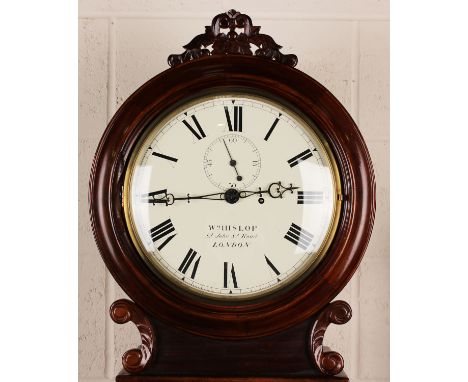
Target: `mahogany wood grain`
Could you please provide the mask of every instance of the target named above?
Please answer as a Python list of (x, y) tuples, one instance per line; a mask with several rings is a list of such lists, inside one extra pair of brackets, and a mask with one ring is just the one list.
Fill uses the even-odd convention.
[(341, 325), (346, 323), (351, 319), (352, 313), (351, 307), (345, 301), (334, 301), (323, 309), (313, 322), (308, 336), (309, 342), (309, 352), (310, 358), (316, 367), (323, 373), (329, 375), (335, 375), (341, 372), (344, 367), (344, 358), (338, 353), (326, 348), (323, 344), (325, 333), (330, 323), (338, 324)]
[(122, 363), (125, 370), (132, 373), (143, 371), (151, 360), (156, 357), (156, 339), (153, 326), (143, 310), (131, 301), (126, 299), (121, 299), (114, 302), (110, 308), (110, 315), (114, 322), (120, 324), (124, 324), (130, 321), (134, 323), (139, 331), (142, 344), (137, 348), (126, 351), (122, 357)]
[[(250, 17), (232, 9), (227, 12), (218, 15), (214, 17), (210, 26), (205, 26), (205, 33), (195, 36), (189, 43), (184, 46), (185, 50), (182, 54), (173, 54), (168, 57), (168, 65), (175, 66), (203, 56), (214, 55), (230, 55), (234, 54), (247, 55), (254, 55), (261, 58), (277, 61), (281, 63), (292, 67), (296, 66), (298, 60), (296, 55), (290, 54), (285, 55), (280, 52), (281, 46), (277, 44), (271, 36), (259, 33), (261, 28), (260, 26), (254, 26)], [(253, 53), (251, 49), (251, 44), (258, 47)], [(235, 29), (242, 29), (242, 32), (237, 33)], [(211, 52), (207, 47), (212, 46)], [(227, 28), (229, 32), (223, 33)]]
[(181, 376), (179, 377), (163, 376), (131, 375), (125, 372), (121, 372), (116, 378), (116, 382), (338, 382), (349, 382), (349, 380), (345, 373), (343, 373), (337, 376), (325, 376), (321, 375), (304, 377), (293, 376), (287, 377), (288, 376), (280, 377), (243, 377), (221, 376), (217, 377), (203, 376)]
[(337, 375), (343, 370), (344, 362), (340, 354), (324, 347), (323, 340), (326, 330), (330, 323), (341, 324), (345, 323), (352, 317), (349, 305), (343, 301), (336, 301), (329, 304), (317, 315), (284, 331), (272, 335), (238, 341), (227, 341), (200, 336), (176, 329), (155, 319), (150, 319), (130, 300), (118, 300), (111, 306), (111, 315), (117, 323), (133, 322), (137, 327), (141, 335), (142, 341), (140, 348), (127, 351), (122, 358), (124, 370), (130, 373), (144, 372), (145, 375), (160, 376), (185, 376), (189, 375), (246, 377), (247, 376), (288, 376), (305, 377), (321, 375)]

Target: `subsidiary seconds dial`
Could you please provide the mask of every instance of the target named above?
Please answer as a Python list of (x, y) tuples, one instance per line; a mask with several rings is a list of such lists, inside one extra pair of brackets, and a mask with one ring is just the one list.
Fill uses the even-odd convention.
[(225, 190), (231, 188), (240, 189), (244, 189), (250, 186), (257, 178), (260, 172), (261, 166), (260, 152), (249, 138), (239, 134), (228, 134), (215, 139), (208, 147), (205, 153), (203, 164), (206, 175), (213, 185), (218, 188)]
[(181, 106), (166, 118), (150, 125), (133, 152), (125, 178), (124, 205), (127, 224), (135, 246), (152, 271), (163, 278), (170, 285), (210, 299), (250, 299), (276, 292), (289, 285), (314, 268), (324, 256), (335, 232), (340, 210), (340, 181), (332, 153), (312, 122), (304, 120), (287, 107), (269, 99), (245, 94), (220, 94), (194, 100)]

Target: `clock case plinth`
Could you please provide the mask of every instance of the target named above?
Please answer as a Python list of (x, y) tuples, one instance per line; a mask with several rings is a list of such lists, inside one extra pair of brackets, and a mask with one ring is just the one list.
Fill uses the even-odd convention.
[(165, 324), (153, 318), (148, 317), (142, 309), (129, 300), (117, 300), (111, 307), (110, 313), (113, 320), (121, 324), (131, 321), (135, 324), (140, 332), (142, 343), (139, 348), (127, 351), (122, 358), (124, 370), (115, 378), (117, 382), (206, 381), (262, 381), (349, 381), (343, 371), (344, 363), (341, 355), (323, 346), (323, 338), (329, 324), (345, 324), (351, 317), (351, 308), (345, 301), (336, 301), (329, 304), (317, 314), (301, 323), (276, 334), (255, 338), (239, 340), (226, 340), (210, 338), (189, 333)]
[(335, 381), (348, 382), (349, 380), (345, 373), (343, 372), (336, 376), (326, 376), (322, 375), (312, 376), (313, 375), (307, 376), (297, 375), (288, 377), (286, 376), (279, 376), (271, 377), (267, 376), (249, 377), (225, 376), (209, 377), (211, 376), (183, 376), (175, 377), (171, 376), (147, 375), (133, 375), (123, 371), (118, 374), (116, 378), (116, 382), (294, 382), (331, 382)]

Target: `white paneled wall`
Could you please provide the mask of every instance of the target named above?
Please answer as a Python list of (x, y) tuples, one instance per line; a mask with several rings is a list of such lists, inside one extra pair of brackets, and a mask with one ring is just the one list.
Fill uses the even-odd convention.
[(295, 53), (299, 59), (298, 68), (324, 84), (346, 107), (360, 127), (370, 150), (375, 169), (377, 185), (377, 211), (374, 232), (367, 252), (358, 272), (338, 297), (349, 302), (353, 309), (353, 318), (347, 325), (329, 327), (325, 340), (327, 344), (341, 353), (345, 360), (345, 370), (353, 381), (385, 381), (389, 379), (389, 19), (389, 0), (317, 0), (285, 1), (169, 0), (79, 0), (79, 290), (79, 377), (81, 382), (111, 381), (121, 368), (120, 357), (126, 350), (139, 344), (138, 330), (131, 324), (120, 326), (112, 322), (108, 315), (108, 307), (115, 299), (125, 296), (106, 270), (93, 239), (88, 216), (87, 191), (90, 168), (95, 149), (109, 119), (126, 98), (144, 82), (169, 66), (166, 61), (169, 54), (182, 52), (182, 47), (196, 34), (203, 33), (205, 25), (209, 25), (213, 16), (233, 8), (251, 16), (255, 25), (261, 25), (264, 33), (272, 35), (283, 48), (283, 53)]

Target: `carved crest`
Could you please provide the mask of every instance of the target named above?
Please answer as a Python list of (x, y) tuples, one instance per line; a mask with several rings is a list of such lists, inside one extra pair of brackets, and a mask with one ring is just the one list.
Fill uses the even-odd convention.
[[(185, 62), (196, 59), (203, 56), (216, 55), (254, 55), (263, 58), (273, 60), (292, 67), (296, 66), (298, 61), (297, 56), (293, 54), (284, 55), (280, 52), (281, 46), (277, 44), (271, 36), (259, 33), (261, 26), (253, 26), (251, 18), (247, 15), (236, 11), (232, 9), (225, 13), (220, 14), (214, 17), (211, 26), (206, 26), (204, 34), (197, 35), (186, 45), (182, 48), (187, 49), (181, 54), (173, 54), (168, 57), (168, 64), (173, 67)], [(257, 46), (256, 50), (252, 53), (251, 44)], [(239, 34), (236, 29), (244, 29)], [(212, 50), (207, 49), (211, 44)], [(229, 29), (227, 33), (221, 31)]]

